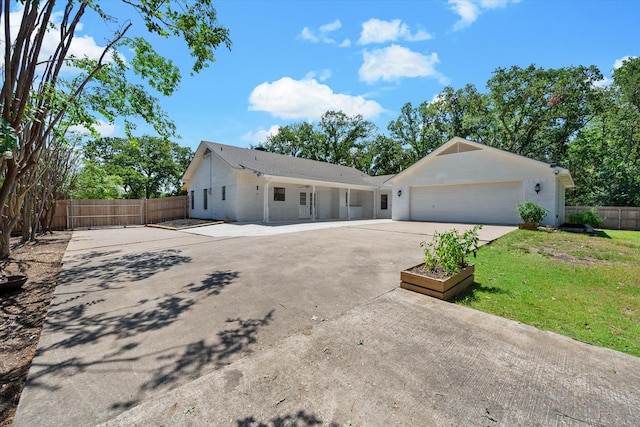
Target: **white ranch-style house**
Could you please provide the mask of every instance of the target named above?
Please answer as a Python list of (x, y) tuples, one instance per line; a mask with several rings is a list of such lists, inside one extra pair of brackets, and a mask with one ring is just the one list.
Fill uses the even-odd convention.
[(354, 219), (390, 218), (400, 220), (492, 224), (517, 224), (520, 220), (516, 205), (526, 200), (534, 201), (549, 211), (541, 224), (556, 226), (564, 222), (565, 190), (575, 185), (568, 170), (474, 142), (455, 137), (398, 175), (372, 177), (354, 168), (209, 142), (201, 143), (183, 178), (190, 196), (191, 217), (247, 222), (260, 221)]
[(354, 168), (287, 156), (254, 149), (249, 149), (209, 142), (202, 142), (183, 177), (190, 199), (190, 213), (192, 218), (221, 219), (243, 222), (259, 221), (263, 222), (295, 220), (362, 219), (391, 218), (391, 187), (384, 183), (390, 176), (372, 177)]

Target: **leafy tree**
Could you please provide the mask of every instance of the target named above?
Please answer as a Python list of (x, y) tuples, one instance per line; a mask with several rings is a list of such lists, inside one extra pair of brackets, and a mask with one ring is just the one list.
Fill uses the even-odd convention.
[(591, 122), (582, 129), (570, 146), (568, 153), (569, 167), (576, 183), (576, 188), (568, 194), (568, 203), (576, 205), (625, 206), (640, 206), (640, 106), (637, 94), (640, 81), (640, 59), (636, 58), (624, 61), (622, 66), (613, 72), (613, 83), (610, 87), (598, 90), (598, 113)]
[(564, 160), (570, 141), (584, 125), (592, 118), (594, 113), (592, 109), (596, 95), (594, 87), (596, 82), (602, 80), (602, 75), (595, 66), (588, 67), (580, 66), (545, 70), (532, 64), (525, 69), (515, 66), (508, 69), (498, 68), (487, 84), (490, 91), (491, 107), (499, 126), (496, 130), (494, 145), (505, 150), (543, 161), (560, 163)]
[(366, 172), (372, 176), (379, 175), (395, 174), (398, 173), (410, 165), (409, 154), (403, 148), (400, 142), (384, 135), (379, 135), (370, 143), (369, 148), (372, 155), (370, 167)]
[(442, 132), (442, 144), (456, 136), (487, 144), (494, 142), (495, 138), (495, 129), (496, 123), (491, 114), (488, 95), (479, 93), (474, 85), (468, 84), (462, 89), (455, 90), (450, 86), (445, 87), (442, 91), (430, 105), (430, 113), (436, 117), (439, 123), (438, 127)]
[[(130, 17), (135, 17), (148, 34), (160, 37), (177, 37), (182, 38), (193, 58), (192, 72), (196, 73), (214, 60), (214, 50), (222, 44), (231, 47), (228, 30), (217, 25), (216, 11), (210, 0), (195, 0), (187, 2), (180, 0), (124, 0), (120, 2), (72, 1), (59, 3), (55, 0), (0, 2), (5, 40), (0, 107), (2, 152), (12, 152), (3, 158), (0, 168), (0, 257), (9, 255), (9, 236), (18, 219), (28, 185), (19, 185), (19, 181), (39, 165), (38, 160), (54, 130), (65, 121), (70, 125), (76, 124), (91, 128), (101, 116), (111, 121), (116, 117), (125, 117), (125, 129), (129, 135), (134, 126), (131, 118), (141, 118), (152, 124), (159, 135), (168, 136), (176, 130), (160, 108), (158, 100), (147, 91), (146, 86), (167, 97), (179, 86), (180, 72), (172, 61), (158, 54), (145, 37), (128, 35), (134, 24)], [(70, 49), (77, 31), (86, 17), (92, 15), (102, 18), (109, 28), (115, 28), (108, 38), (102, 53), (96, 58), (71, 56)], [(10, 20), (12, 6), (22, 12), (20, 25), (16, 27)], [(45, 58), (50, 35), (57, 32), (59, 41)], [(78, 73), (72, 78), (62, 78), (61, 70), (72, 67)], [(125, 60), (123, 53), (132, 52), (133, 57)], [(107, 9), (122, 13), (120, 19)], [(120, 4), (129, 9), (118, 9)]]
[(369, 146), (376, 133), (376, 126), (371, 122), (363, 119), (361, 115), (351, 117), (340, 111), (326, 111), (317, 125), (304, 122), (296, 123), (282, 127), (276, 135), (269, 136), (266, 141), (257, 146), (271, 152), (353, 167), (365, 171), (369, 170), (373, 154)]
[(298, 157), (316, 160), (320, 160), (320, 153), (318, 149), (318, 136), (312, 124), (308, 122), (300, 122), (281, 127), (275, 135), (269, 135), (266, 141), (258, 146), (266, 149), (268, 151), (293, 157)]
[(365, 146), (374, 133), (376, 129), (374, 124), (368, 121), (363, 119), (362, 115), (358, 115), (351, 117), (340, 111), (327, 111), (322, 117), (318, 125), (319, 139), (320, 143), (319, 148), (326, 162), (359, 168), (367, 168), (368, 166), (362, 159), (363, 155), (366, 151)]
[(90, 161), (85, 160), (82, 167), (77, 173), (74, 180), (73, 189), (71, 193), (72, 198), (79, 199), (115, 199), (122, 198), (123, 193), (122, 186), (123, 185), (122, 178), (116, 175), (109, 175), (104, 168)]
[(400, 143), (404, 150), (408, 150), (409, 155), (405, 158), (408, 162), (403, 166), (407, 167), (414, 163), (432, 151), (443, 143), (443, 134), (441, 123), (435, 115), (433, 106), (429, 103), (425, 101), (418, 107), (413, 107), (411, 103), (407, 103), (402, 106), (400, 115), (396, 120), (389, 123), (388, 128), (391, 136), (396, 142)]
[(488, 96), (478, 92), (474, 85), (468, 84), (462, 89), (456, 90), (449, 85), (430, 102), (424, 101), (417, 107), (413, 107), (411, 103), (405, 104), (401, 109), (399, 117), (395, 120), (390, 122), (387, 128), (392, 138), (402, 146), (405, 151), (403, 168), (406, 168), (431, 152), (453, 137), (457, 136), (487, 143), (493, 141), (494, 125), (491, 115)]
[[(154, 198), (169, 194), (173, 195), (181, 193), (181, 179), (193, 155), (192, 150), (160, 137), (143, 136), (132, 140), (121, 138), (101, 138), (88, 142), (83, 149), (84, 156), (93, 167), (104, 170), (97, 177), (105, 177), (114, 176), (119, 177), (125, 198)], [(95, 176), (95, 170), (90, 168), (88, 172)]]

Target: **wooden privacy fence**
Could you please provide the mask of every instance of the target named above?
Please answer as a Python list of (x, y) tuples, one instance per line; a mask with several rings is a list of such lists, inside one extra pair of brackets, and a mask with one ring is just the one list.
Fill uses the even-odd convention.
[(595, 208), (597, 216), (605, 218), (602, 228), (607, 229), (632, 230), (640, 230), (640, 207), (595, 207), (573, 206), (565, 206), (565, 218), (567, 218), (569, 213), (579, 213), (590, 210)]
[(120, 199), (116, 200), (78, 199), (58, 201), (56, 212), (52, 227), (54, 229), (72, 229), (116, 226), (143, 225), (178, 219), (189, 218), (189, 203), (188, 196), (176, 196), (172, 197), (153, 199)]

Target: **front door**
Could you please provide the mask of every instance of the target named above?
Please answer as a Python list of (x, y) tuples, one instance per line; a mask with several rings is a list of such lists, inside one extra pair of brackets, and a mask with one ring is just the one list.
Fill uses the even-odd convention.
[(313, 193), (307, 192), (300, 192), (299, 205), (299, 219), (310, 219), (312, 215), (313, 203)]

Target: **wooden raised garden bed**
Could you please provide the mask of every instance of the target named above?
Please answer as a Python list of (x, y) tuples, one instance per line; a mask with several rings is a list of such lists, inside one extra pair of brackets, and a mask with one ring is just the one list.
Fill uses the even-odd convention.
[(431, 277), (414, 271), (419, 269), (425, 264), (420, 264), (406, 270), (401, 271), (401, 288), (406, 289), (444, 300), (449, 300), (463, 291), (474, 282), (474, 265), (469, 265), (453, 276), (442, 279)]

